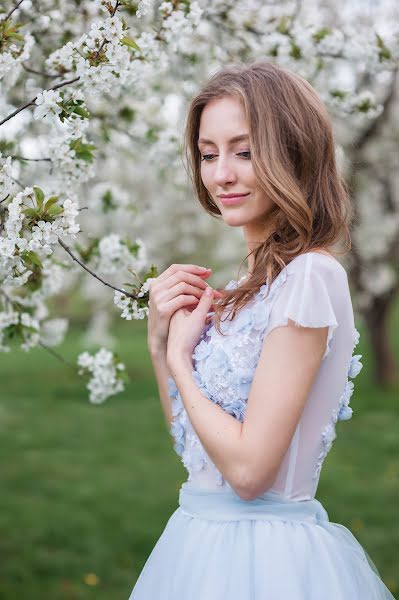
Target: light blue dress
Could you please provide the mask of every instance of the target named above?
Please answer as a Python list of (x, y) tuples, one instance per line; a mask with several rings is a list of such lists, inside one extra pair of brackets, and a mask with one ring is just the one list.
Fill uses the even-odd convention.
[[(178, 507), (171, 516), (150, 555), (128, 600), (395, 600), (382, 581), (371, 559), (350, 531), (342, 525), (330, 522), (326, 510), (315, 497), (323, 461), (336, 437), (336, 421), (351, 419), (350, 399), (353, 392), (353, 380), (362, 368), (359, 355), (353, 353), (360, 337), (355, 327), (346, 270), (331, 256), (315, 252), (308, 252), (297, 257), (286, 266), (269, 287), (267, 282), (234, 319), (222, 321), (222, 337), (211, 323), (205, 326), (193, 355), (193, 378), (203, 394), (241, 422), (245, 419), (246, 404), (264, 340), (272, 329), (287, 325), (289, 319), (304, 327), (328, 327), (328, 335), (322, 363), (297, 427), (273, 485), (255, 500), (244, 500), (236, 494), (207, 454), (191, 424), (173, 379), (169, 378), (169, 392), (172, 400), (174, 448), (188, 471), (188, 480), (181, 485)], [(239, 285), (240, 281), (231, 280), (225, 289)]]

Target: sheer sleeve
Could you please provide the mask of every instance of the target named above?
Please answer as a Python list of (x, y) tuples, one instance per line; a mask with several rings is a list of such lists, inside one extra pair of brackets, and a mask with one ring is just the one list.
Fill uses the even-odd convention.
[(299, 257), (288, 265), (288, 276), (283, 285), (279, 288), (278, 293), (273, 303), (268, 324), (267, 333), (278, 327), (287, 325), (290, 318), (297, 326), (308, 327), (322, 327), (329, 326), (325, 352), (322, 360), (330, 353), (330, 344), (338, 324), (332, 301), (334, 281), (340, 273), (332, 263), (336, 263), (341, 268), (337, 260), (324, 256), (322, 261), (314, 258), (315, 254), (309, 253)]

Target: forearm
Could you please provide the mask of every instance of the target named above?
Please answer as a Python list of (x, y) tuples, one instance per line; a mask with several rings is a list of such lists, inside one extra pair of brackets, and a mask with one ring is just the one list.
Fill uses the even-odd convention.
[(170, 371), (178, 389), (190, 421), (206, 451), (213, 462), (231, 486), (239, 493), (243, 488), (244, 484), (242, 464), (243, 460), (242, 449), (242, 423), (235, 418), (205, 396), (197, 386), (192, 376), (193, 366), (188, 358), (171, 367)]
[(171, 399), (168, 393), (168, 379), (170, 374), (166, 359), (166, 352), (161, 350), (149, 350), (154, 371), (157, 381), (161, 405), (163, 409), (166, 425), (169, 432), (172, 419), (172, 414)]

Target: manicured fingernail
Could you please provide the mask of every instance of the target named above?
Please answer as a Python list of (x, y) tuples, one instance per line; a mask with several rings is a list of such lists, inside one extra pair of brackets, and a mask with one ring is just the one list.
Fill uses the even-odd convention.
[(206, 268), (201, 266), (197, 266), (197, 267), (200, 271), (204, 271), (204, 272), (208, 270), (210, 270)]

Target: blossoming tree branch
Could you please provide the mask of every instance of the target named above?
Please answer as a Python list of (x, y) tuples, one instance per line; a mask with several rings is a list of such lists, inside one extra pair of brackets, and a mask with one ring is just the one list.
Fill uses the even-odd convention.
[[(13, 339), (27, 352), (40, 345), (56, 355), (55, 347), (62, 342), (68, 326), (67, 320), (50, 314), (50, 300), (62, 291), (79, 285), (84, 293), (89, 285), (82, 272), (104, 288), (105, 294), (101, 307), (93, 301), (93, 311), (111, 310), (110, 288), (123, 319), (144, 319), (148, 314), (148, 284), (158, 274), (155, 265), (165, 259), (165, 250), (175, 233), (174, 222), (190, 214), (184, 200), (188, 188), (180, 158), (180, 142), (185, 106), (197, 84), (224, 63), (267, 57), (302, 74), (316, 87), (344, 132), (337, 148), (345, 158), (343, 165), (351, 174), (359, 152), (380, 135), (377, 125), (387, 120), (396, 75), (399, 44), (397, 30), (378, 31), (376, 23), (359, 25), (354, 11), (339, 24), (333, 10), (324, 14), (317, 2), (282, 1), (278, 4), (256, 0), (240, 2), (214, 0), (157, 2), (150, 0), (103, 0), (63, 3), (58, 0), (41, 0), (32, 11), (32, 0), (21, 0), (9, 5), (0, 18), (0, 351), (8, 351)], [(368, 227), (360, 185), (354, 186), (360, 218), (355, 259), (359, 265), (371, 260), (381, 283), (376, 291), (358, 277), (356, 283), (366, 312), (376, 299), (398, 287), (398, 277), (390, 272), (388, 257), (398, 251), (395, 245), (399, 226), (398, 207), (383, 210), (390, 225), (385, 250), (376, 257), (361, 251), (368, 243), (361, 239)], [(127, 370), (115, 354), (103, 346), (96, 354), (82, 353), (77, 359), (77, 371), (89, 375), (89, 399), (96, 404), (123, 390)], [(194, 249), (186, 235), (191, 235), (189, 225), (179, 237), (178, 255), (190, 259)], [(196, 215), (195, 228), (198, 235), (208, 216)], [(162, 233), (153, 231), (153, 221), (168, 223)], [(147, 196), (155, 198), (149, 207), (142, 199)], [(202, 236), (210, 235), (208, 220)], [(352, 137), (344, 136), (349, 123)], [(162, 188), (162, 198), (154, 190)], [(147, 258), (151, 246), (152, 262)]]

